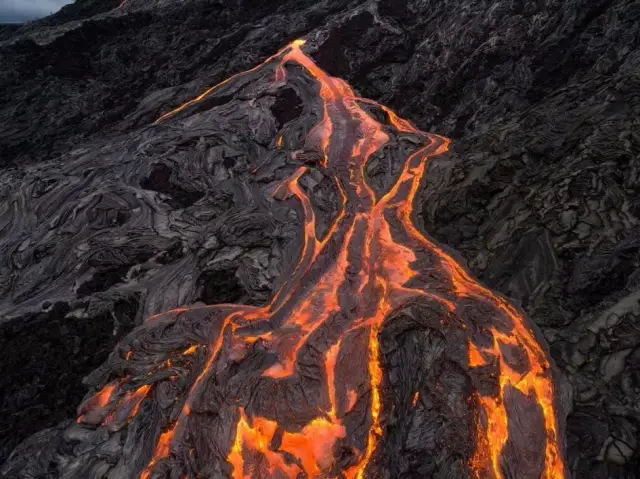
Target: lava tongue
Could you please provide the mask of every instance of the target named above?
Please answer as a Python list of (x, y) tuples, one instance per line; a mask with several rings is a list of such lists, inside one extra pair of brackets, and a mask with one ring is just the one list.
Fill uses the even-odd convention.
[[(380, 337), (398, 312), (426, 302), (441, 313), (439, 328), (449, 328), (467, 339), (458, 343), (460, 366), (468, 374), (495, 373), (485, 381), (494, 386), (471, 392), (468, 410), (459, 413), (476, 419), (467, 432), (474, 445), (460, 476), (565, 478), (551, 365), (525, 317), (502, 298), (480, 285), (442, 248), (422, 234), (413, 223), (413, 201), (426, 172), (428, 160), (447, 151), (449, 139), (422, 132), (378, 103), (358, 97), (346, 82), (328, 75), (302, 50), (305, 41), (297, 40), (249, 71), (237, 75), (205, 91), (202, 95), (161, 116), (155, 124), (179, 120), (203, 100), (241, 76), (247, 80), (265, 69), (274, 71), (273, 89), (290, 82), (296, 88), (308, 88), (309, 83), (295, 80), (310, 77), (319, 88), (315, 93), (320, 119), (308, 132), (304, 147), (313, 149), (319, 161), (298, 168), (272, 192), (272, 201), (297, 202), (301, 208), (300, 255), (271, 301), (267, 306), (224, 305), (182, 309), (154, 317), (122, 342), (140, 345), (141, 354), (127, 354), (124, 370), (147, 371), (149, 382), (132, 389), (128, 377), (112, 382), (82, 407), (79, 422), (99, 424), (106, 416), (112, 430), (134, 425), (140, 431), (158, 424), (144, 436), (149, 455), (139, 477), (173, 469), (172, 476), (215, 472), (232, 477), (334, 477), (359, 478), (377, 473), (376, 453), (388, 434), (387, 421), (394, 414), (385, 385), (388, 352), (381, 349)], [(404, 167), (385, 193), (378, 197), (366, 180), (365, 167), (372, 156), (403, 135), (419, 139), (423, 145), (402, 160)], [(314, 196), (301, 183), (312, 168), (321, 168), (330, 179), (342, 204), (322, 238), (317, 235)], [(406, 395), (414, 415), (432, 400), (411, 389)], [(208, 340), (194, 344), (194, 336), (183, 329), (192, 317)], [(386, 113), (388, 124), (379, 123), (362, 107), (362, 103)], [(534, 429), (528, 442), (518, 435), (523, 428)], [(282, 132), (272, 144), (282, 148)], [(152, 348), (153, 355), (143, 355), (145, 348)]]

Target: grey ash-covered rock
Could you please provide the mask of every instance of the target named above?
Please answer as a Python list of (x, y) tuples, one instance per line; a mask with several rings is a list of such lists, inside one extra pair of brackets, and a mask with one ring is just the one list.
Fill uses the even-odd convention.
[[(636, 478), (640, 469), (640, 190), (640, 5), (631, 0), (280, 2), (132, 0), (121, 10), (118, 0), (79, 0), (52, 17), (0, 33), (0, 198), (0, 325), (2, 412), (0, 419), (0, 462), (25, 438), (0, 473), (9, 474), (46, 450), (64, 421), (71, 421), (87, 390), (81, 379), (102, 364), (119, 340), (145, 317), (184, 304), (238, 302), (264, 305), (293, 252), (287, 249), (298, 227), (259, 193), (261, 186), (279, 180), (278, 173), (250, 178), (250, 162), (261, 157), (276, 170), (288, 161), (271, 144), (273, 132), (302, 113), (294, 95), (265, 96), (268, 107), (255, 108), (252, 142), (229, 134), (233, 127), (221, 122), (219, 131), (149, 126), (160, 115), (234, 73), (250, 68), (295, 38), (305, 35), (318, 43), (315, 61), (332, 75), (343, 77), (363, 96), (381, 101), (422, 128), (452, 137), (452, 153), (432, 162), (419, 202), (424, 231), (458, 251), (481, 281), (519, 302), (544, 333), (556, 363), (573, 388), (573, 409), (566, 422), (567, 465), (575, 478)], [(406, 451), (394, 471), (436, 475), (437, 464), (414, 464), (424, 448), (409, 417), (397, 417), (399, 435), (388, 444)], [(228, 104), (234, 108), (247, 99), (215, 97), (202, 108)], [(319, 177), (312, 184), (330, 210), (334, 203)], [(368, 171), (376, 188), (376, 177), (395, 165), (371, 164)], [(437, 350), (437, 334), (427, 342)], [(393, 459), (395, 449), (380, 452)]]

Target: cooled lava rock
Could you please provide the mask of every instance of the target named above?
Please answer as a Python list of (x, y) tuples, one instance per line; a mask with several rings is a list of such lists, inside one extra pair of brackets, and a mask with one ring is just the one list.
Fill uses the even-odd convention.
[[(162, 225), (155, 216), (134, 207), (136, 178), (142, 176), (140, 187), (167, 194), (168, 207), (183, 210), (204, 202), (203, 188), (172, 186), (172, 168), (135, 153), (171, 149), (173, 144), (188, 145), (175, 160), (189, 168), (186, 178), (199, 169), (216, 179), (216, 164), (233, 170), (228, 182), (238, 191), (251, 191), (237, 202), (245, 208), (217, 213), (226, 220), (210, 233), (216, 242), (258, 247), (288, 223), (298, 225), (282, 261), (284, 266), (268, 305), (230, 304), (180, 307), (148, 318), (117, 345), (115, 352), (88, 380), (98, 391), (80, 405), (76, 422), (49, 439), (44, 451), (35, 457), (14, 453), (3, 470), (8, 474), (45, 476), (53, 471), (62, 477), (110, 476), (115, 477), (342, 477), (428, 475), (466, 477), (570, 477), (564, 462), (564, 429), (571, 391), (556, 370), (534, 325), (506, 301), (474, 281), (449, 253), (420, 233), (413, 224), (415, 199), (430, 159), (447, 152), (451, 140), (422, 132), (377, 102), (358, 97), (349, 85), (321, 70), (301, 47), (308, 43), (300, 38), (252, 69), (221, 82), (198, 97), (159, 117), (151, 128), (130, 134), (125, 142), (110, 142), (112, 161), (100, 161), (107, 171), (89, 176), (100, 194), (73, 215), (76, 232), (135, 224)], [(115, 271), (96, 271), (74, 291), (81, 299), (133, 275), (130, 264)], [(85, 175), (97, 153), (83, 151), (64, 176)], [(371, 159), (394, 166), (377, 172), (376, 191), (370, 186), (366, 171)], [(295, 99), (301, 107), (284, 122), (276, 101)], [(68, 184), (39, 196), (45, 206), (69, 194)], [(181, 286), (197, 272), (180, 270)], [(192, 230), (211, 221), (190, 221), (185, 228)], [(244, 146), (244, 155), (226, 152), (236, 144)], [(148, 178), (134, 167), (152, 164)], [(118, 181), (109, 187), (103, 179), (111, 174)], [(124, 148), (132, 152), (128, 160), (116, 152)], [(268, 266), (276, 255), (268, 254), (261, 266)], [(247, 281), (260, 276), (258, 270), (247, 273)], [(77, 244), (66, 244), (65, 251), (77, 250)], [(131, 198), (119, 209), (118, 199)], [(127, 246), (127, 238), (111, 240)], [(78, 233), (72, 239), (87, 244)]]
[[(86, 1), (70, 5), (54, 16), (21, 27), (0, 30), (0, 153), (3, 165), (0, 208), (2, 392), (0, 460), (10, 457), (0, 471), (6, 477), (127, 477), (175, 473), (225, 478), (246, 467), (257, 475), (337, 473), (395, 477), (491, 477), (494, 463), (505, 477), (540, 477), (545, 467), (545, 444), (556, 443), (567, 476), (634, 478), (640, 466), (638, 449), (640, 377), (638, 198), (640, 11), (633, 1), (459, 2), (303, 2), (126, 1)], [(329, 75), (344, 78), (358, 94), (389, 106), (422, 129), (453, 138), (448, 153), (430, 157), (412, 205), (411, 223), (437, 241), (439, 252), (470, 268), (483, 284), (521, 304), (526, 315), (480, 285), (466, 298), (431, 246), (411, 244), (394, 212), (383, 213), (393, 241), (415, 252), (408, 264), (418, 274), (403, 286), (436, 295), (430, 299), (393, 298), (372, 343), (374, 324), (356, 325), (385, 296), (383, 284), (394, 283), (382, 255), (365, 262), (367, 232), (388, 246), (372, 209), (347, 202), (345, 217), (354, 224), (351, 242), (344, 240), (349, 228), (337, 226), (328, 252), (304, 261), (316, 264), (296, 286), (306, 248), (311, 211), (318, 243), (329, 237), (344, 200), (335, 179), (333, 147), (364, 155), (362, 119), (338, 125), (327, 150), (322, 141), (322, 82), (290, 61), (278, 79), (277, 58), (250, 74), (237, 76), (200, 100), (154, 124), (157, 119), (222, 80), (259, 64), (292, 40), (305, 37), (309, 54)], [(363, 164), (369, 196), (380, 200), (403, 173), (409, 157), (437, 137), (403, 130), (383, 107), (359, 100), (355, 103), (391, 138)], [(350, 258), (339, 310), (308, 336), (264, 308), (309, 297), (341, 250)], [(551, 442), (538, 394), (529, 394), (531, 377), (549, 380), (559, 438)], [(509, 430), (497, 462), (482, 430)], [(513, 313), (533, 336), (534, 351), (513, 331)], [(305, 340), (292, 365), (285, 360), (302, 334)], [(313, 436), (320, 447), (304, 457), (304, 441)], [(531, 356), (550, 363), (532, 375)], [(359, 277), (386, 278), (377, 286), (367, 281), (360, 292)], [(377, 356), (380, 378), (368, 359)], [(132, 330), (146, 318), (173, 309)], [(512, 385), (500, 383), (508, 370)], [(325, 309), (315, 304), (313, 320)]]

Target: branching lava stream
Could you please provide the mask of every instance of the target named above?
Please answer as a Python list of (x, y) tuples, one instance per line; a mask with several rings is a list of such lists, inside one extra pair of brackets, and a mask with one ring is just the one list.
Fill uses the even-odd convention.
[[(163, 383), (135, 387), (130, 375), (111, 382), (81, 407), (78, 423), (99, 424), (114, 428), (135, 420), (148, 398), (161, 396), (172, 412), (155, 435), (155, 445), (139, 475), (143, 478), (153, 477), (180, 462), (181, 477), (196, 477), (192, 471), (204, 471), (200, 477), (277, 478), (324, 477), (360, 478), (374, 476), (376, 452), (385, 437), (385, 373), (379, 337), (386, 323), (411, 301), (427, 301), (441, 309), (442, 319), (465, 331), (469, 373), (491, 367), (496, 373), (494, 394), (470, 390), (469, 410), (476, 426), (469, 431), (473, 447), (460, 476), (495, 479), (508, 477), (503, 451), (510, 439), (511, 401), (528, 400), (541, 417), (544, 442), (537, 477), (565, 478), (551, 363), (523, 315), (501, 297), (480, 285), (443, 249), (422, 234), (413, 223), (413, 205), (430, 158), (448, 151), (449, 139), (422, 132), (378, 103), (358, 97), (347, 83), (322, 71), (302, 49), (305, 42), (298, 39), (243, 75), (272, 72), (275, 86), (305, 75), (318, 87), (321, 117), (307, 135), (306, 144), (314, 147), (319, 159), (315, 166), (301, 165), (274, 193), (275, 198), (296, 198), (303, 216), (300, 257), (267, 306), (223, 305), (175, 310), (149, 318), (140, 328), (142, 332), (172, 325), (186, 317), (199, 325), (191, 343), (176, 345), (172, 357), (142, 355), (135, 347), (127, 350), (124, 365), (157, 361), (148, 375), (162, 377)], [(423, 143), (405, 158), (402, 170), (386, 193), (378, 196), (366, 180), (365, 168), (371, 157), (390, 143), (392, 136)], [(331, 179), (342, 204), (325, 234), (319, 237), (312, 200), (299, 182), (310, 168), (319, 168)], [(158, 119), (160, 126), (207, 97), (238, 74)], [(362, 364), (354, 360), (348, 378), (339, 365), (348, 350), (361, 349)], [(177, 367), (192, 371), (183, 394), (170, 373)], [(479, 322), (465, 315), (465, 305), (480, 304), (490, 318)], [(250, 387), (237, 378), (250, 369), (254, 383)], [(419, 407), (419, 393), (409, 396), (409, 407)], [(385, 125), (375, 119), (373, 110), (387, 117)], [(202, 464), (206, 457), (219, 457), (217, 464)], [(282, 149), (282, 135), (273, 144)], [(217, 413), (195, 414), (213, 408)], [(315, 374), (321, 381), (307, 380)], [(217, 406), (206, 406), (215, 399)]]

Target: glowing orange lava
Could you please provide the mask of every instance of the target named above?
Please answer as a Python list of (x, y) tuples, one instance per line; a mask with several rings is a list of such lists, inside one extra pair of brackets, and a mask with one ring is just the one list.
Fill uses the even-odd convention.
[(192, 345), (181, 354), (185, 355), (189, 355), (193, 354), (197, 351), (198, 347), (197, 345)]
[[(522, 315), (506, 301), (474, 281), (452, 257), (424, 235), (413, 224), (413, 203), (427, 168), (428, 159), (448, 151), (449, 139), (422, 132), (379, 103), (358, 97), (347, 83), (324, 72), (303, 51), (304, 40), (296, 40), (251, 70), (234, 75), (157, 119), (156, 124), (180, 114), (238, 76), (273, 68), (276, 82), (286, 82), (292, 68), (309, 76), (318, 84), (322, 116), (306, 137), (321, 158), (318, 165), (333, 182), (342, 204), (323, 237), (318, 237), (312, 201), (299, 183), (311, 166), (301, 166), (272, 193), (275, 199), (296, 198), (302, 215), (300, 258), (265, 307), (230, 305), (178, 309), (149, 318), (167, 317), (208, 308), (225, 313), (215, 336), (205, 345), (206, 359), (196, 353), (198, 345), (183, 344), (179, 354), (184, 362), (200, 357), (204, 363), (183, 401), (176, 418), (159, 433), (155, 449), (140, 477), (146, 479), (158, 464), (175, 454), (176, 445), (186, 441), (195, 402), (208, 384), (225, 367), (228, 355), (241, 362), (243, 352), (258, 342), (274, 358), (260, 373), (260, 380), (274, 387), (300, 375), (300, 355), (321, 332), (327, 335), (324, 345), (311, 348), (321, 357), (322, 385), (313, 393), (313, 416), (302, 424), (284, 424), (271, 415), (253, 413), (248, 404), (234, 404), (235, 435), (225, 451), (234, 478), (269, 477), (325, 477), (364, 478), (384, 434), (384, 373), (378, 338), (386, 320), (412, 298), (420, 297), (435, 301), (445, 312), (457, 313), (459, 299), (475, 300), (493, 308), (499, 324), (483, 331), (494, 339), (491, 347), (477, 345), (461, 314), (460, 326), (468, 335), (468, 365), (473, 368), (495, 363), (499, 368), (497, 397), (474, 394), (472, 402), (477, 410), (475, 453), (469, 459), (470, 474), (478, 478), (504, 478), (500, 459), (508, 439), (508, 416), (504, 401), (505, 388), (514, 387), (537, 402), (544, 420), (546, 439), (543, 478), (565, 478), (560, 449), (549, 360)], [(401, 136), (422, 140), (424, 144), (405, 159), (402, 170), (388, 192), (378, 196), (366, 181), (365, 168), (370, 157)], [(366, 363), (360, 372), (366, 385), (346, 384), (340, 373), (345, 366), (343, 346), (358, 334), (366, 341)], [(349, 429), (346, 415), (362, 413), (362, 401), (367, 401), (366, 431), (361, 438), (364, 450), (352, 447), (353, 459), (348, 464), (337, 464), (335, 448), (359, 432)], [(432, 260), (432, 277), (442, 278), (435, 286), (415, 286), (423, 273), (416, 265), (427, 253)], [(505, 346), (518, 350), (526, 360), (525, 372), (518, 372), (502, 354)], [(134, 417), (141, 402), (149, 393), (148, 387), (122, 399)], [(94, 399), (97, 407), (105, 406), (117, 384), (109, 385)], [(387, 125), (377, 122), (364, 106), (381, 109), (387, 116)], [(263, 332), (244, 329), (253, 324), (263, 324)], [(279, 134), (275, 143), (279, 149), (287, 139)], [(417, 406), (420, 393), (414, 392), (412, 406)], [(167, 360), (162, 367), (168, 369), (173, 364)], [(127, 355), (125, 360), (134, 360), (137, 355)]]

